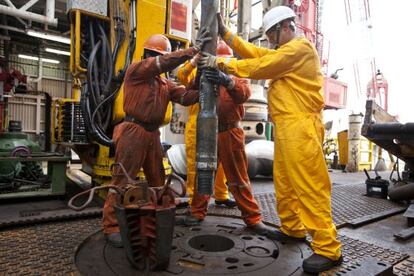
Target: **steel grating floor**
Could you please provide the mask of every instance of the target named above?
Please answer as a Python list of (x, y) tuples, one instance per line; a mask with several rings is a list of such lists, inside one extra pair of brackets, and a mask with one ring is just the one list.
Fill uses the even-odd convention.
[(397, 264), (394, 268), (394, 272), (396, 275), (405, 276), (410, 276), (414, 275), (414, 256), (411, 257)]
[(94, 232), (99, 231), (101, 219), (94, 218), (92, 219), (81, 219), (73, 221), (46, 223), (17, 228), (10, 228), (6, 230), (0, 231), (0, 275), (66, 275), (76, 271), (74, 264), (74, 255), (76, 246)]
[[(89, 236), (100, 230), (100, 224), (101, 220), (97, 218), (91, 219), (81, 219), (73, 221), (48, 223), (11, 229), (0, 231), (0, 275), (57, 275), (78, 274), (74, 263), (74, 259), (76, 248), (80, 244)], [(357, 269), (363, 269), (365, 265), (369, 265), (363, 262), (371, 257), (378, 262), (383, 262), (390, 265), (398, 264), (393, 271), (398, 275), (410, 275), (414, 268), (414, 264), (413, 259), (407, 259), (408, 255), (404, 254), (355, 239), (345, 236), (338, 236), (343, 243), (344, 263), (338, 268), (324, 273), (324, 275), (343, 275), (351, 274)]]
[[(382, 199), (369, 197), (364, 196), (365, 190), (365, 185), (361, 184), (351, 184), (347, 185), (334, 185), (332, 195), (332, 210), (334, 222), (338, 229), (348, 224), (351, 224), (371, 219), (376, 216), (380, 217), (399, 213), (404, 211), (408, 206)], [(263, 215), (263, 221), (273, 225), (280, 226), (280, 221), (277, 212), (275, 208), (276, 200), (274, 193), (259, 193), (261, 194), (254, 194)], [(237, 208), (231, 209), (213, 205), (209, 205), (209, 214), (220, 216), (239, 217), (241, 214)], [(178, 212), (182, 214), (189, 211), (185, 210), (179, 210)]]
[[(74, 262), (75, 250), (86, 238), (100, 230), (101, 218), (83, 218), (70, 221), (45, 223), (21, 227), (8, 228), (0, 231), (0, 275), (78, 275)], [(377, 262), (383, 262), (389, 265), (395, 265), (394, 272), (398, 275), (414, 275), (414, 259), (405, 254), (343, 235), (338, 237), (343, 243), (344, 263), (337, 269), (324, 273), (324, 275), (348, 275), (357, 270), (371, 266), (372, 261)], [(349, 222), (385, 212), (389, 214), (403, 211), (406, 206), (380, 199), (364, 197), (365, 186), (361, 184), (351, 184), (347, 185), (333, 185), (332, 203), (334, 222), (339, 227), (343, 227)], [(255, 196), (261, 207), (264, 221), (274, 225), (280, 224), (275, 208), (275, 197), (273, 193), (262, 193)], [(237, 210), (211, 206), (209, 210), (210, 215), (235, 217), (239, 218), (241, 213)], [(177, 212), (186, 212), (186, 210), (180, 210)]]

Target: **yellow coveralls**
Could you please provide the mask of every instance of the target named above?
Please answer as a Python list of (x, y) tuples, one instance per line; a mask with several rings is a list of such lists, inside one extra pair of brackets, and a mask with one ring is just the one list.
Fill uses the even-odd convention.
[(272, 119), (275, 124), (275, 142), (273, 176), (277, 200), (277, 209), (281, 222), (281, 231), (289, 236), (298, 237), (304, 237), (307, 231), (312, 237), (311, 246), (315, 253), (336, 261), (341, 255), (341, 244), (337, 239), (337, 231), (332, 219), (331, 206), (331, 184), (322, 149), (324, 130), (321, 115), (324, 105), (322, 90), (323, 78), (317, 53), (313, 45), (306, 38), (298, 37), (283, 45), (276, 50), (258, 47), (243, 40), (229, 31), (225, 35), (224, 40), (243, 60), (232, 58), (217, 58), (217, 65), (223, 71), (242, 78), (259, 79), (271, 79), (268, 94), (268, 102)]
[[(189, 117), (185, 127), (185, 142), (186, 146), (187, 168), (187, 193), (190, 199), (190, 204), (193, 197), (194, 190), (196, 179), (196, 137), (197, 117), (199, 110), (199, 105), (198, 103), (189, 107)], [(220, 201), (224, 201), (229, 199), (229, 194), (223, 169), (221, 163), (220, 163), (216, 172), (214, 188), (214, 199)], [(193, 66), (190, 61), (188, 61), (179, 68), (177, 74), (177, 78), (183, 85), (188, 86), (196, 76), (197, 68)]]

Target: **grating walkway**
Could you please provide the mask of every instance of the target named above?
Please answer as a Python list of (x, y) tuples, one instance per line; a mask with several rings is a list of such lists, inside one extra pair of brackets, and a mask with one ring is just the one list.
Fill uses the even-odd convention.
[[(0, 275), (59, 275), (78, 274), (77, 270), (74, 263), (74, 257), (77, 246), (82, 243), (84, 239), (100, 230), (100, 219), (95, 218), (93, 219), (81, 219), (73, 221), (48, 223), (5, 230), (0, 232)], [(340, 236), (343, 246), (344, 262), (341, 266), (334, 270), (324, 273), (324, 275), (338, 275), (349, 274), (357, 269), (363, 269), (365, 265), (370, 265), (364, 261), (371, 258), (377, 261), (383, 262), (388, 265), (394, 265), (398, 263), (394, 270), (397, 275), (412, 275), (413, 267), (413, 259), (407, 259), (408, 255), (404, 254), (345, 236)]]
[[(74, 257), (77, 246), (89, 236), (100, 230), (101, 218), (84, 218), (70, 221), (45, 223), (21, 227), (8, 228), (0, 231), (0, 276), (5, 275), (59, 275), (78, 274), (74, 262)], [(395, 265), (394, 272), (398, 275), (413, 275), (414, 267), (413, 257), (409, 258), (407, 254), (402, 253), (345, 236), (339, 236), (343, 244), (344, 263), (338, 268), (328, 272), (323, 275), (343, 275), (355, 273), (363, 268), (367, 268), (377, 264), (382, 261), (386, 266)], [(360, 184), (351, 184), (349, 185), (337, 185), (333, 187), (333, 193), (332, 204), (334, 221), (337, 226), (341, 227), (354, 220), (383, 213), (400, 212), (404, 210), (406, 206), (387, 201), (382, 199), (370, 198), (363, 196), (364, 186)], [(273, 193), (263, 193), (255, 195), (262, 209), (264, 220), (269, 223), (276, 225), (280, 224), (275, 208), (275, 197)], [(229, 209), (211, 206), (209, 213), (213, 215), (239, 218), (240, 214), (237, 209)], [(177, 212), (184, 212), (187, 210), (180, 210)]]
[[(364, 196), (365, 190), (365, 186), (361, 184), (350, 184), (348, 185), (337, 185), (333, 186), (332, 199), (332, 210), (334, 222), (338, 229), (348, 224), (358, 223), (375, 218), (380, 218), (403, 212), (408, 206), (378, 198), (373, 198)], [(262, 193), (254, 195), (260, 207), (264, 221), (273, 225), (280, 226), (280, 221), (275, 208), (276, 204), (275, 193)], [(209, 214), (220, 216), (236, 217), (240, 217), (241, 213), (237, 208), (231, 209), (213, 205), (209, 205)], [(186, 210), (178, 210), (182, 214), (188, 211)]]

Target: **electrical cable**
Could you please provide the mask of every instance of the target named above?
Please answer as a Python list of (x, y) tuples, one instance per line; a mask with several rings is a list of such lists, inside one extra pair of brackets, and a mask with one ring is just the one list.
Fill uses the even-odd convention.
[[(135, 51), (136, 35), (136, 26), (135, 17), (131, 17), (130, 30), (130, 37), (124, 67), (115, 74), (115, 62), (119, 54), (121, 45), (125, 38), (125, 31), (123, 26), (121, 17), (118, 12), (113, 16), (116, 23), (115, 29), (116, 33), (116, 38), (113, 53), (110, 44), (104, 28), (100, 22), (90, 21), (88, 25), (89, 49), (90, 50), (87, 65), (87, 81), (82, 86), (81, 103), (80, 105), (86, 128), (91, 139), (103, 145), (111, 147), (113, 143), (108, 134), (111, 129), (111, 123), (113, 107), (113, 100), (119, 91), (125, 75), (125, 71), (131, 62)], [(134, 8), (134, 1), (131, 2), (130, 9), (130, 14), (135, 13)]]

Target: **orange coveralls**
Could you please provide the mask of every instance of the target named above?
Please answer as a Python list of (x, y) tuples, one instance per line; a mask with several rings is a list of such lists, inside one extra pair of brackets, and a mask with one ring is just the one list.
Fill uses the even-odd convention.
[[(179, 86), (159, 75), (162, 73), (172, 70), (180, 64), (193, 57), (195, 53), (193, 49), (189, 48), (160, 56), (148, 58), (130, 65), (127, 70), (124, 83), (124, 110), (127, 116), (132, 116), (137, 123), (125, 121), (114, 127), (113, 139), (115, 146), (115, 163), (122, 163), (130, 177), (134, 179), (141, 166), (150, 186), (160, 186), (164, 184), (165, 176), (162, 161), (163, 154), (161, 145), (159, 128), (163, 122), (169, 101), (175, 102), (184, 105), (191, 105), (198, 102), (198, 90), (186, 90), (184, 86)], [(105, 234), (118, 233), (119, 229), (113, 206), (116, 202), (116, 194), (110, 190), (103, 209), (103, 226)], [(123, 187), (126, 183), (126, 176), (114, 176), (111, 184)], [(115, 173), (120, 174), (119, 168)]]
[[(244, 116), (244, 110), (243, 103), (251, 96), (251, 91), (246, 80), (233, 77), (235, 84), (234, 89), (228, 90), (221, 85), (220, 87), (218, 106), (218, 123), (219, 127), (218, 140), (218, 163), (222, 164), (229, 189), (235, 199), (237, 205), (242, 214), (242, 218), (248, 226), (252, 226), (261, 222), (261, 214), (257, 203), (254, 198), (250, 182), (247, 171), (248, 166), (244, 142), (245, 139), (243, 130), (240, 126), (240, 122)], [(191, 205), (191, 212), (194, 217), (202, 219), (207, 215), (207, 209), (210, 197), (209, 195), (202, 195), (194, 191), (194, 196)]]

